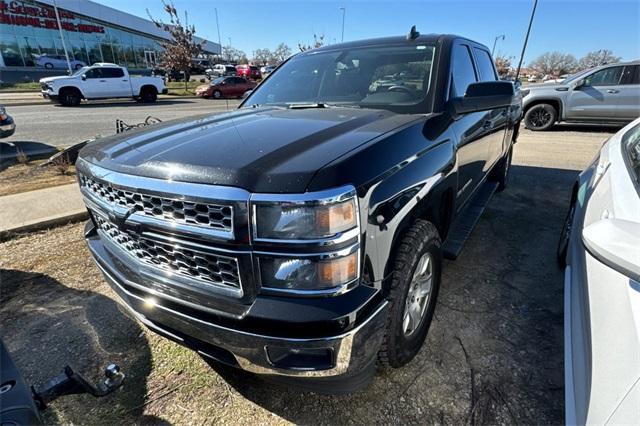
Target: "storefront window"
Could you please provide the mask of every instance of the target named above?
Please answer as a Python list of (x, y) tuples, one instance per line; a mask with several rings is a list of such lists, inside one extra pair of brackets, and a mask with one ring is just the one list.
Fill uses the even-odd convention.
[(104, 62), (102, 56), (100, 48), (100, 44), (94, 42), (86, 41), (85, 43), (89, 58), (88, 64), (90, 65), (94, 63), (100, 62)]
[(21, 53), (15, 36), (9, 35), (1, 32), (0, 37), (0, 52), (3, 58), (5, 66), (24, 66)]

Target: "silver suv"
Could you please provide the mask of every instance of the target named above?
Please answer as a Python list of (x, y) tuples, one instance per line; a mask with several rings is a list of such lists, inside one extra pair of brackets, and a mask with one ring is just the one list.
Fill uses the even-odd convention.
[(583, 71), (573, 75), (557, 84), (545, 84), (533, 85), (522, 89), (525, 126), (532, 130), (547, 130), (558, 121), (575, 122), (619, 123), (629, 122), (640, 116), (640, 61), (606, 65)]

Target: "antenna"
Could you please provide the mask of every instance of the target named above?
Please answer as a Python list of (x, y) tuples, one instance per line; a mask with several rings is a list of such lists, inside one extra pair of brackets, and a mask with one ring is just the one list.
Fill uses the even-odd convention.
[(515, 77), (515, 83), (517, 83), (523, 60), (528, 41), (536, 9), (538, 0), (534, 0), (534, 3), (528, 27), (523, 46), (520, 59), (518, 65)]
[(413, 25), (410, 30), (406, 37), (407, 40), (413, 40), (417, 39), (420, 35), (420, 34), (417, 30), (416, 32), (416, 27), (417, 26)]

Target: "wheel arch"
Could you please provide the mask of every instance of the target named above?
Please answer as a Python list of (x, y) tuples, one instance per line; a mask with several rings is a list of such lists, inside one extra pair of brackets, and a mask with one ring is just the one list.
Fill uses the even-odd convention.
[(523, 108), (523, 119), (529, 109), (530, 109), (534, 106), (542, 104), (550, 104), (555, 108), (557, 112), (557, 116), (556, 120), (559, 121), (563, 119), (563, 113), (564, 113), (562, 101), (558, 98), (550, 97), (543, 97), (545, 98), (534, 99)]
[(86, 98), (83, 93), (78, 87), (74, 86), (64, 86), (59, 89), (58, 90), (58, 95), (61, 95), (64, 91), (68, 91), (69, 90), (77, 92), (79, 94), (81, 99), (86, 99)]
[(152, 84), (145, 84), (141, 86), (139, 91), (139, 95), (142, 95), (143, 92), (147, 90), (152, 90), (156, 92), (157, 95), (159, 92), (156, 86)]

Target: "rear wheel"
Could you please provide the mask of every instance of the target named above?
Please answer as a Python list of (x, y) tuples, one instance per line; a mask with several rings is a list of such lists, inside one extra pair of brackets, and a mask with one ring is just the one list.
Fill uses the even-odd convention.
[(426, 337), (433, 315), (440, 283), (442, 258), (441, 243), (437, 230), (433, 224), (424, 220), (418, 220), (405, 234), (397, 251), (389, 296), (391, 304), (384, 341), (378, 355), (380, 364), (396, 368), (404, 365), (411, 361), (419, 351)]
[(529, 129), (535, 131), (540, 131), (547, 130), (555, 124), (558, 114), (556, 109), (551, 104), (542, 103), (533, 106), (526, 111), (524, 118), (525, 126)]
[(62, 89), (59, 94), (59, 101), (61, 105), (68, 106), (76, 106), (80, 104), (81, 100), (81, 95), (77, 89)]
[(152, 103), (156, 102), (157, 98), (157, 91), (155, 88), (151, 87), (144, 87), (141, 91), (140, 98), (142, 102), (148, 103)]

